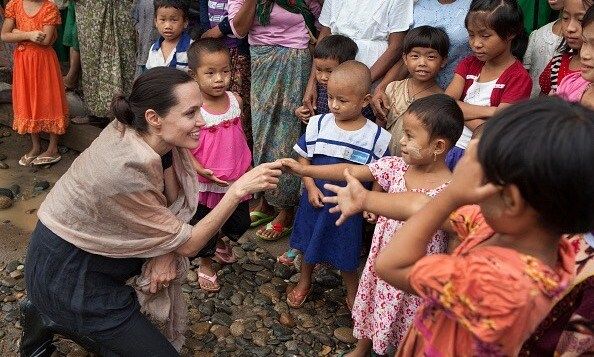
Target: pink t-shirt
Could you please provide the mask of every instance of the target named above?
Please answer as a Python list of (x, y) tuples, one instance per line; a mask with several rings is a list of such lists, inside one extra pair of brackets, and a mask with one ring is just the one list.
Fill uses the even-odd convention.
[[(280, 46), (298, 49), (304, 49), (308, 47), (309, 41), (309, 34), (303, 16), (298, 13), (291, 13), (274, 3), (270, 17), (270, 23), (265, 26), (260, 25), (255, 18), (248, 34), (248, 41), (250, 45), (267, 45)], [(233, 33), (240, 38), (233, 25), (233, 19), (239, 11), (244, 3), (244, 0), (229, 0), (228, 15)], [(313, 14), (317, 17), (321, 10), (320, 4), (314, 0), (305, 0)]]
[(574, 72), (564, 77), (561, 81), (557, 89), (556, 94), (560, 97), (567, 101), (572, 102), (580, 102), (583, 95), (586, 90), (587, 90), (591, 83), (582, 77), (580, 72)]

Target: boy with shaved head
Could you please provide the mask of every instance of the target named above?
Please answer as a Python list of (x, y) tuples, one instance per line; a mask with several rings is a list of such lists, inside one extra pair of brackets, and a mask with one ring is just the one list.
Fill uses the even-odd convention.
[[(369, 69), (362, 63), (355, 61), (346, 61), (333, 70), (328, 81), (328, 102), (331, 113), (310, 117), (305, 133), (294, 146), (294, 150), (301, 156), (299, 162), (303, 165), (323, 165), (343, 163), (369, 164), (388, 154), (388, 146), (391, 137), (389, 133), (364, 117), (361, 112), (364, 107), (368, 105), (370, 98), (371, 74)], [(335, 225), (337, 215), (329, 212), (329, 208), (322, 203), (322, 197), (332, 194), (323, 187), (328, 181), (303, 177), (304, 187), (297, 212), (290, 246), (303, 252), (303, 260), (299, 282), (289, 292), (287, 298), (288, 305), (294, 308), (300, 308), (311, 291), (311, 279), (314, 266), (320, 263), (326, 263), (340, 270), (347, 290), (347, 304), (350, 308), (355, 298), (358, 282), (356, 271), (361, 250), (361, 244), (363, 233), (363, 219), (361, 215), (351, 217), (339, 226)], [(344, 187), (345, 182), (330, 182)]]

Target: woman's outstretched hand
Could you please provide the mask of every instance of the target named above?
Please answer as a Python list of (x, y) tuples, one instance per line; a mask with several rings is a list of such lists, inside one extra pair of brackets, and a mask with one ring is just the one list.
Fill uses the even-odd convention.
[(345, 222), (350, 217), (364, 210), (363, 206), (369, 191), (364, 188), (362, 184), (345, 169), (344, 176), (347, 183), (346, 187), (342, 187), (330, 184), (323, 185), (326, 189), (336, 193), (336, 196), (324, 197), (323, 200), (324, 203), (330, 203), (337, 205), (328, 210), (332, 213), (340, 213), (340, 216), (336, 222), (337, 226)]
[(241, 199), (247, 195), (277, 188), (279, 177), (282, 173), (281, 167), (282, 167), (280, 160), (259, 165), (246, 173), (233, 183), (229, 188), (228, 192), (234, 193), (237, 198)]

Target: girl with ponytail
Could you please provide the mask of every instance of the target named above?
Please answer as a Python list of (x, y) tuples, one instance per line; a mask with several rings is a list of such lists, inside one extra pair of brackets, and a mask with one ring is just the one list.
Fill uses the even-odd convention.
[(469, 43), (474, 55), (467, 57), (458, 64), (452, 81), (445, 92), (457, 100), (464, 114), (465, 128), (460, 138), (446, 159), (448, 165), (452, 170), (463, 154), (475, 128), (482, 124), (502, 108), (518, 101), (530, 98), (532, 83), (529, 73), (524, 69), (521, 61), (527, 46), (527, 37), (523, 25), (523, 16), (516, 0), (473, 0), (465, 20), (465, 25), (469, 35)]

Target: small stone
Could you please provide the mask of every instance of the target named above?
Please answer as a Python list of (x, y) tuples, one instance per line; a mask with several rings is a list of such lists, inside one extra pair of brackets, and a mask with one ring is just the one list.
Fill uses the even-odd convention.
[(321, 350), (319, 354), (323, 356), (329, 355), (332, 350), (333, 349), (329, 346), (324, 345)]
[(233, 304), (238, 306), (241, 305), (244, 299), (243, 295), (239, 293), (234, 293), (230, 299), (230, 300)]
[(298, 348), (298, 343), (296, 341), (292, 340), (285, 342), (285, 347), (290, 351), (296, 351)]
[(244, 324), (240, 321), (234, 321), (229, 328), (231, 334), (236, 337), (242, 336), (245, 332), (245, 328)]
[(216, 336), (218, 341), (222, 341), (223, 340), (228, 336), (230, 332), (230, 328), (226, 326), (217, 325), (213, 325), (210, 331), (212, 333)]
[(68, 152), (70, 150), (67, 147), (63, 146), (59, 146), (58, 148), (58, 152), (62, 155)]
[(253, 251), (257, 249), (258, 247), (256, 243), (250, 241), (243, 243), (241, 246), (242, 249), (246, 251)]
[(269, 334), (263, 331), (257, 331), (252, 333), (252, 342), (257, 346), (262, 347), (266, 346), (269, 339)]
[(9, 167), (10, 166), (3, 161), (0, 161), (0, 169), (8, 169)]
[(15, 270), (9, 274), (10, 277), (14, 279), (19, 279), (23, 277), (23, 272), (19, 270)]
[(291, 328), (295, 326), (296, 324), (292, 315), (290, 312), (285, 312), (287, 313), (281, 313), (279, 317), (279, 322), (284, 326), (290, 327)]
[(0, 188), (0, 196), (5, 196), (11, 198), (9, 199), (14, 199), (14, 192), (13, 194), (12, 190), (5, 188)]
[(186, 278), (188, 282), (196, 282), (198, 279), (197, 273), (190, 269), (187, 274)]
[(316, 277), (315, 281), (320, 285), (322, 286), (330, 289), (335, 288), (341, 285), (342, 283), (341, 278), (335, 275), (328, 272), (326, 272), (326, 273), (320, 276)]
[(203, 336), (207, 334), (210, 330), (212, 325), (208, 322), (200, 322), (191, 326), (191, 330), (198, 336)]
[(7, 156), (5, 154), (1, 153), (0, 154), (0, 161), (6, 160), (7, 158)]
[(222, 287), (218, 293), (218, 298), (222, 300), (229, 300), (233, 294), (234, 293), (234, 289), (232, 286), (226, 285)]
[(11, 132), (10, 131), (6, 131), (2, 133), (2, 137), (9, 137), (11, 136)]
[(5, 277), (0, 280), (0, 284), (7, 287), (14, 287), (16, 284), (17, 283), (15, 279), (10, 277)]
[(214, 301), (210, 300), (204, 302), (199, 305), (198, 310), (203, 314), (207, 316), (211, 316), (214, 312)]
[(89, 352), (88, 354), (85, 350), (78, 348), (74, 348), (65, 356), (68, 357), (85, 357), (89, 356)]
[(256, 278), (259, 284), (269, 283), (274, 276), (269, 270), (261, 270), (256, 274)]
[(271, 300), (274, 304), (275, 303), (279, 302), (280, 298), (280, 294), (275, 288), (272, 284), (268, 283), (265, 284), (259, 287), (259, 292), (264, 296)]
[(253, 272), (257, 272), (265, 268), (262, 267), (262, 266), (254, 264), (246, 263), (247, 264), (243, 264), (242, 267), (243, 268), (248, 271)]
[(43, 181), (39, 181), (34, 185), (33, 190), (37, 192), (40, 192), (45, 190), (50, 187), (50, 183), (48, 181), (42, 180)]
[(289, 279), (292, 275), (292, 271), (291, 267), (278, 263), (276, 263), (274, 267), (274, 272), (275, 276), (276, 276), (283, 279)]
[(335, 338), (342, 342), (349, 344), (353, 344), (357, 342), (357, 339), (353, 337), (353, 330), (350, 328), (344, 327), (340, 327), (336, 329), (335, 329), (333, 334)]
[(10, 302), (6, 302), (8, 303), (3, 304), (1, 310), (4, 312), (9, 312), (13, 310), (13, 307), (11, 303)]
[(296, 284), (299, 282), (300, 277), (300, 273), (297, 273), (293, 275), (289, 280), (289, 282)]
[(218, 313), (213, 314), (211, 318), (212, 323), (215, 324), (227, 326), (231, 326), (232, 321), (231, 317), (228, 314), (220, 312), (216, 312)]
[(240, 259), (246, 256), (246, 252), (240, 247), (238, 246), (234, 246), (232, 249), (233, 254), (238, 258), (236, 259)]
[(21, 193), (21, 189), (19, 185), (17, 184), (12, 184), (9, 189), (11, 190), (15, 198), (17, 196)]
[(35, 208), (33, 208), (26, 211), (27, 214), (34, 214), (32, 213), (36, 212), (37, 209)]
[(10, 208), (13, 204), (13, 200), (9, 197), (4, 196), (0, 196), (0, 210)]
[(186, 293), (190, 293), (193, 292), (193, 288), (187, 284), (182, 284), (182, 292)]

